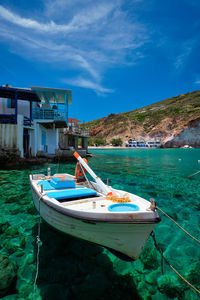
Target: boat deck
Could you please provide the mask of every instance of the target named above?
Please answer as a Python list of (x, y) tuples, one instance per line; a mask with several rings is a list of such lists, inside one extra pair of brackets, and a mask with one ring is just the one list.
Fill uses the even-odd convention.
[[(78, 200), (70, 202), (66, 202), (62, 203), (62, 205), (69, 208), (70, 209), (80, 211), (102, 213), (122, 213), (126, 214), (128, 211), (110, 211), (109, 208), (110, 206), (115, 204), (119, 207), (124, 205), (124, 203), (116, 203), (110, 200), (108, 200), (104, 197), (98, 197), (100, 198), (87, 199), (78, 201)], [(138, 206), (140, 212), (146, 212), (146, 210), (149, 206), (142, 205), (142, 203), (136, 200), (137, 201), (132, 201), (127, 204), (133, 204)], [(132, 213), (138, 213), (138, 211), (130, 211)]]
[[(47, 197), (48, 200), (51, 201), (64, 208), (75, 211), (94, 213), (114, 213), (127, 214), (127, 212), (133, 213), (144, 213), (142, 212), (151, 213), (149, 210), (150, 203), (144, 199), (132, 194), (117, 190), (117, 191), (109, 187), (112, 191), (120, 194), (120, 196), (127, 195), (131, 202), (123, 203), (117, 203), (112, 201), (108, 199), (101, 193), (97, 190), (95, 190), (95, 183), (91, 183), (93, 184), (89, 186), (87, 182), (81, 183), (81, 185), (74, 183), (74, 176), (67, 174), (56, 174), (52, 177), (38, 176), (33, 179), (38, 191), (41, 193), (42, 187), (43, 185), (43, 196)], [(71, 182), (71, 187), (67, 188), (55, 188), (52, 184), (52, 178), (62, 178), (66, 176), (68, 181), (73, 181), (74, 187)]]

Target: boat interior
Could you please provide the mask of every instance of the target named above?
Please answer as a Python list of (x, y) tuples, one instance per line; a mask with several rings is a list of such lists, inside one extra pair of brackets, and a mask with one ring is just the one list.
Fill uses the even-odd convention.
[(46, 195), (50, 198), (53, 198), (61, 203), (77, 200), (81, 200), (86, 199), (90, 200), (100, 198), (104, 198), (103, 196), (95, 185), (94, 183), (87, 181), (81, 183), (77, 183), (75, 180), (74, 176), (67, 174), (56, 174), (52, 176), (46, 176), (42, 174), (37, 174), (39, 175), (33, 175), (33, 180), (37, 182), (37, 186), (42, 190), (44, 191)]
[[(75, 182), (75, 177), (69, 174), (55, 174), (52, 176), (46, 176), (42, 174), (33, 174), (32, 179), (35, 183), (39, 192), (43, 191), (47, 197), (55, 202), (64, 207), (68, 207), (70, 209), (82, 211), (86, 211), (107, 212), (107, 213), (112, 212), (137, 212), (148, 211), (149, 206), (149, 202), (136, 196), (132, 194), (128, 194), (130, 198), (129, 203), (115, 203), (111, 200), (107, 199), (107, 197), (101, 193), (96, 183), (87, 180), (87, 181), (80, 183)], [(124, 194), (126, 192), (120, 191)]]

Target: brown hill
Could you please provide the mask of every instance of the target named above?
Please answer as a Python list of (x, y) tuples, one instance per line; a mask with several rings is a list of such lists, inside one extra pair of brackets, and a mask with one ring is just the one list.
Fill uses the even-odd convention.
[(164, 146), (173, 147), (178, 147), (187, 144), (196, 147), (200, 147), (200, 90), (184, 94), (167, 99), (139, 109), (117, 114), (110, 114), (109, 116), (92, 121), (87, 123), (87, 125), (90, 129), (90, 135), (106, 139), (108, 143), (113, 138), (121, 138), (124, 142), (131, 138), (149, 140), (153, 140), (157, 139), (162, 141)]

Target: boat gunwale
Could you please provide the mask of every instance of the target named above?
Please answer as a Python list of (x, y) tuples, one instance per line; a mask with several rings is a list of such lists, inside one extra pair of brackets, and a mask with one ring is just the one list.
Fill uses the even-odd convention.
[[(102, 223), (123, 224), (155, 224), (160, 222), (161, 218), (157, 210), (155, 211), (156, 217), (147, 219), (141, 219), (137, 218), (133, 219), (118, 219), (120, 218), (113, 220), (114, 219), (98, 218), (92, 217), (88, 215), (87, 217), (85, 216), (79, 216), (81, 215), (71, 213), (68, 208), (54, 203), (49, 200), (45, 199), (46, 194), (42, 195), (39, 193), (38, 188), (37, 190), (33, 184), (33, 182), (32, 175), (29, 175), (29, 179), (31, 186), (32, 189), (40, 199), (44, 204), (55, 210), (63, 215), (85, 222), (92, 223), (92, 224), (97, 223)], [(137, 217), (137, 213), (134, 213), (134, 217)]]

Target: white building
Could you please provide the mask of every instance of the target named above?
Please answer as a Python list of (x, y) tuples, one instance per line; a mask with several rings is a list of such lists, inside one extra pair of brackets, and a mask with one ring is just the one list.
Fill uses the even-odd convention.
[[(29, 89), (14, 88), (7, 85), (0, 87), (0, 148), (9, 149), (17, 149), (21, 158), (39, 156), (54, 157), (57, 153), (61, 154), (60, 147), (60, 135), (63, 131), (63, 128), (68, 128), (68, 105), (73, 103), (72, 102), (71, 90), (55, 89), (36, 87), (32, 87)], [(79, 147), (77, 140), (79, 136), (70, 133), (70, 139), (68, 136), (66, 141), (71, 140), (70, 145)], [(65, 151), (70, 150), (65, 140)], [(80, 134), (84, 141), (89, 138)], [(84, 153), (80, 152), (83, 156), (86, 155), (87, 149), (84, 149)], [(83, 144), (87, 147), (87, 143), (85, 141)]]

